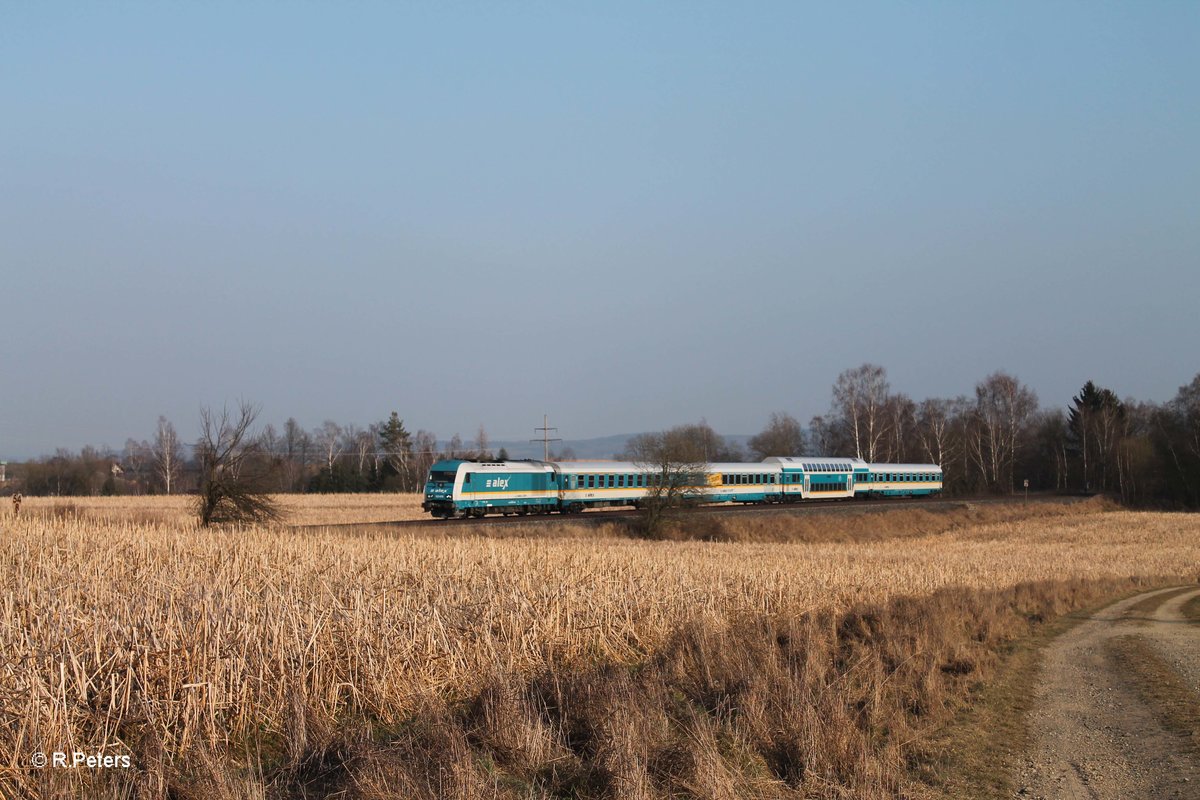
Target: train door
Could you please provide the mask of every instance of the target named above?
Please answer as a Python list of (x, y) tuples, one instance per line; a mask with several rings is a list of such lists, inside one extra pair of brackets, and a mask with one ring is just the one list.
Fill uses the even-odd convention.
[(806, 472), (804, 476), (803, 486), (803, 490), (804, 496), (808, 496), (810, 492), (810, 475)]
[(852, 472), (847, 475), (847, 491), (852, 495), (854, 491), (854, 475)]

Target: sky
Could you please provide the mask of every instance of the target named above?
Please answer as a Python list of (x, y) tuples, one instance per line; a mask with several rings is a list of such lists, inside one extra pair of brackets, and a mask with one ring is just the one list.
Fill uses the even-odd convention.
[(530, 437), (545, 412), (566, 439), (657, 429), (704, 418), (720, 433), (756, 433), (774, 410), (805, 419), (826, 410), (839, 372), (869, 361), (886, 366), (893, 388), (918, 398), (964, 394), (993, 370), (1007, 370), (1034, 388), (1045, 406), (1064, 406), (1087, 379), (1140, 399), (1167, 401), (1199, 371), (1200, 231), (1200, 2), (862, 3), (3, 3), (0, 19), (0, 460), (151, 436), (159, 414), (194, 438), (201, 408), (245, 399), (261, 405), (261, 420), (370, 424), (397, 410), (410, 428), (470, 438), (482, 423), (494, 439)]

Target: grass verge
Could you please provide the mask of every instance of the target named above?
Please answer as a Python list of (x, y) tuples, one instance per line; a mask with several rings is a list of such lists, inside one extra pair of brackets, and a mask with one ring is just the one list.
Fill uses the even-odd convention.
[(1200, 595), (1197, 596), (1183, 604), (1181, 608), (1181, 613), (1186, 620), (1193, 623), (1200, 624)]
[(1106, 642), (1107, 655), (1121, 672), (1130, 676), (1132, 684), (1141, 698), (1154, 713), (1164, 728), (1178, 735), (1194, 755), (1200, 755), (1200, 698), (1144, 636), (1131, 634), (1112, 638)]

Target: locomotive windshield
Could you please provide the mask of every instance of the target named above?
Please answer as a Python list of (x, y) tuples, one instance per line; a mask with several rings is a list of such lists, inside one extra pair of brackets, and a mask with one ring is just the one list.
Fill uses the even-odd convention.
[(455, 479), (455, 471), (438, 470), (440, 471), (431, 471), (429, 478), (430, 482), (448, 482), (453, 483)]

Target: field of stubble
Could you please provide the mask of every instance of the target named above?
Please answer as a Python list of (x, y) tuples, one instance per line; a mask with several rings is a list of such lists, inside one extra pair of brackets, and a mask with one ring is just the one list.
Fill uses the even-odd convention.
[[(336, 791), (346, 796), (612, 797), (892, 796), (904, 785), (906, 749), (966, 697), (972, 681), (985, 678), (997, 648), (1041, 619), (1128, 589), (1195, 575), (1200, 559), (1200, 517), (1115, 511), (1094, 505), (930, 515), (899, 509), (893, 519), (809, 521), (766, 542), (761, 520), (724, 522), (723, 541), (644, 541), (614, 525), (564, 526), (492, 538), (485, 528), (400, 534), (384, 528), (349, 535), (335, 529), (197, 528), (180, 498), (33, 501), (19, 517), (0, 516), (0, 795), (91, 792), (117, 796), (317, 797)], [(392, 520), (419, 513), (416, 498), (286, 498), (295, 522), (315, 524)], [(56, 751), (132, 755), (130, 770), (35, 770), (29, 754)]]

